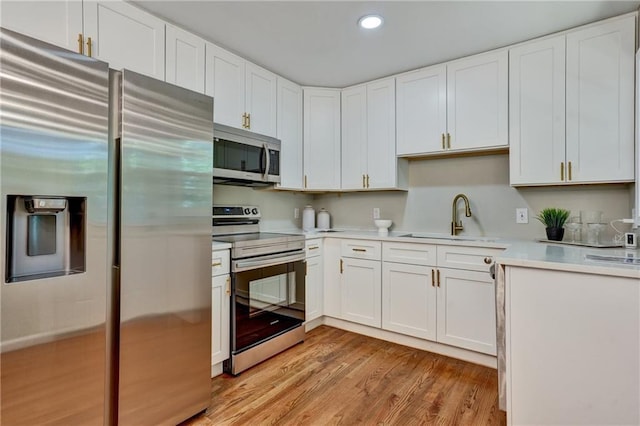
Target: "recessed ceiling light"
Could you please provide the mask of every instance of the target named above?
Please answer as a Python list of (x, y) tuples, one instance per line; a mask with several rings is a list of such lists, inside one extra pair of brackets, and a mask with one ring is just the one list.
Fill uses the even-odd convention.
[(359, 19), (358, 24), (361, 27), (365, 29), (374, 29), (382, 25), (383, 21), (382, 17), (378, 15), (365, 15)]

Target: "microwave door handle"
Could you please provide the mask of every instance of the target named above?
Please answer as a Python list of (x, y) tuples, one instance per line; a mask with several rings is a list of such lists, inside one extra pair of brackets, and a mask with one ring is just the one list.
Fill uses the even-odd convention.
[(268, 144), (263, 144), (263, 149), (265, 158), (265, 162), (266, 166), (265, 167), (263, 179), (267, 180), (269, 174), (270, 168), (270, 160), (269, 149), (267, 145)]

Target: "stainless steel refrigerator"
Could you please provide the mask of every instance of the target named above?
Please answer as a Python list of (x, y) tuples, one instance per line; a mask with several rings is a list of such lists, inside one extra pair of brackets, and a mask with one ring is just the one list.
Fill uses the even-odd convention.
[(177, 423), (207, 408), (210, 400), (211, 285), (210, 268), (211, 239), (213, 102), (212, 98), (131, 72), (109, 70), (108, 64), (0, 28), (0, 186), (1, 190), (0, 295), (0, 424), (152, 425)]

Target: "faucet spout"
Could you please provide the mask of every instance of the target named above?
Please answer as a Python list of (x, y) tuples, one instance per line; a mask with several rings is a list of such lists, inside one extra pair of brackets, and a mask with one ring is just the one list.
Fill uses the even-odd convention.
[(463, 194), (459, 194), (454, 197), (452, 205), (452, 214), (451, 231), (451, 235), (453, 236), (457, 235), (457, 232), (463, 230), (463, 225), (461, 220), (458, 220), (457, 209), (457, 204), (459, 199), (463, 199), (465, 206), (465, 217), (472, 217), (469, 200), (467, 196)]

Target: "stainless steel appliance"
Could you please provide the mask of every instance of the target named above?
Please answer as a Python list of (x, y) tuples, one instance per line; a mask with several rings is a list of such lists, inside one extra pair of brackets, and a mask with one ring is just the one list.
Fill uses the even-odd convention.
[(213, 208), (213, 240), (231, 243), (231, 298), (231, 356), (224, 364), (224, 371), (235, 375), (284, 350), (304, 340), (305, 333), (302, 325), (305, 318), (305, 236), (259, 232), (260, 210), (255, 206), (215, 206)]
[(264, 186), (269, 186), (275, 183), (280, 183), (280, 149), (281, 143), (278, 139), (244, 130), (215, 123), (214, 128), (214, 157), (213, 182), (219, 184), (226, 184), (257, 187)]
[(175, 424), (208, 407), (210, 396), (210, 222), (212, 163), (212, 99), (129, 71), (113, 71), (104, 63), (0, 28), (0, 186), (1, 192), (0, 295), (0, 423), (5, 424), (63, 424), (106, 425)]

